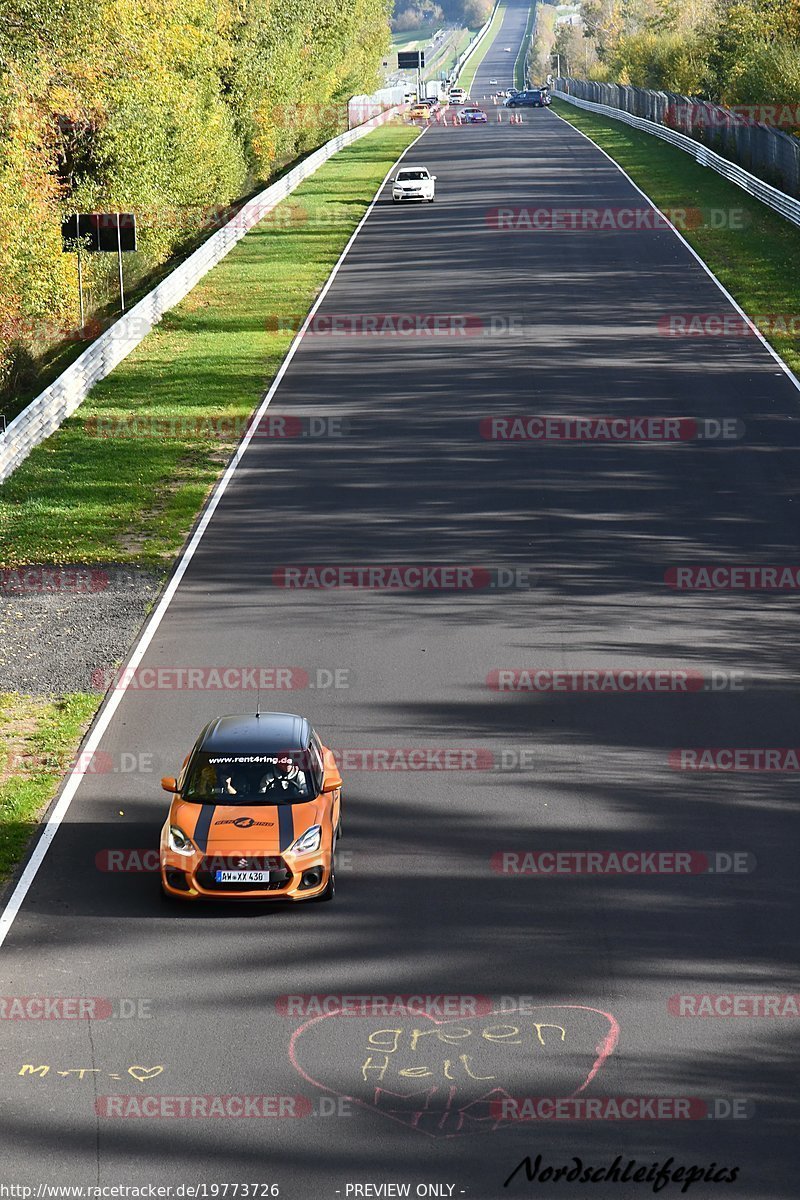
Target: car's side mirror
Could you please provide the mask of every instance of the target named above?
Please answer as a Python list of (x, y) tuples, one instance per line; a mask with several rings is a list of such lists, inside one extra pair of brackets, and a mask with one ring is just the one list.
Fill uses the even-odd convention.
[(335, 791), (342, 786), (342, 778), (336, 764), (332, 753), (326, 750), (324, 757), (324, 770), (323, 785), (322, 789), (323, 793), (329, 793)]
[(162, 777), (161, 784), (162, 789), (171, 793), (178, 793), (178, 787), (177, 780), (173, 777)]
[(343, 780), (337, 767), (329, 761), (326, 761), (322, 789), (323, 793), (329, 793), (341, 788)]
[(433, 175), (434, 176), (430, 176), (431, 181), (435, 181), (437, 178), (437, 176)]

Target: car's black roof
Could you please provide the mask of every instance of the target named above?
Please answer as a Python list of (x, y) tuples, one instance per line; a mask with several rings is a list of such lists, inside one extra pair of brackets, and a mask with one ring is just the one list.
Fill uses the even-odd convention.
[(254, 713), (227, 715), (210, 722), (202, 731), (196, 745), (196, 749), (218, 753), (236, 753), (256, 751), (263, 753), (304, 750), (308, 748), (312, 730), (306, 718), (292, 713), (263, 712), (258, 715)]

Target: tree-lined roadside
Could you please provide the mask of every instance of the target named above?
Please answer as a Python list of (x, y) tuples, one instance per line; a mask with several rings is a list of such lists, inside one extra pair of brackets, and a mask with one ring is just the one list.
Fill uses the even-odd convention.
[[(377, 66), (389, 43), (389, 0), (249, 0), (245, 5), (223, 0), (210, 4), (197, 0), (69, 0), (54, 6), (31, 0), (0, 0), (0, 395), (10, 396), (30, 383), (40, 354), (78, 327), (76, 256), (62, 253), (59, 222), (67, 212), (130, 211), (138, 217), (139, 249), (126, 257), (126, 273), (132, 283), (163, 262), (201, 230), (213, 230), (224, 217), (225, 206), (266, 180), (282, 165), (321, 143), (345, 125), (348, 96), (373, 90), (378, 81)], [(86, 261), (86, 289), (89, 313), (100, 311), (114, 291), (116, 264), (105, 254)]]
[(561, 74), (699, 96), (723, 104), (797, 104), (800, 97), (800, 0), (694, 0), (690, 5), (678, 5), (665, 0), (581, 0), (579, 23), (561, 22), (555, 26), (552, 48), (561, 55)]
[(400, 124), (384, 126), (337, 154), (258, 225), (231, 252), (90, 395), (76, 414), (34, 452), (0, 488), (0, 566), (34, 563), (141, 562), (148, 565), (165, 564), (174, 556), (219, 471), (278, 367), (296, 331), (391, 164), (420, 131)]

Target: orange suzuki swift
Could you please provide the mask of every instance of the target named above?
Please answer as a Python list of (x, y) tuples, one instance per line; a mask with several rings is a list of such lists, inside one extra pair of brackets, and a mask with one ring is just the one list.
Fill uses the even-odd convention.
[(277, 899), (330, 901), (335, 889), (334, 857), (336, 841), (341, 834), (341, 778), (333, 753), (323, 745), (305, 717), (285, 713), (260, 713), (220, 717), (204, 727), (177, 778), (163, 778), (162, 788), (175, 794), (161, 835), (160, 866), (162, 889), (169, 898), (256, 900)]

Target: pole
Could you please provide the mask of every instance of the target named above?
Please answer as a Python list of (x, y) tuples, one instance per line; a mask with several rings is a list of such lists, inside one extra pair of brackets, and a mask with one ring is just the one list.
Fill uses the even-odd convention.
[(119, 283), (121, 307), (121, 311), (125, 313), (125, 302), (123, 282), (123, 273), (121, 243), (120, 215), (117, 211), (116, 216), (117, 233), (118, 253), (118, 263)]
[(83, 295), (83, 277), (82, 266), (81, 243), (79, 238), (77, 244), (77, 255), (78, 275), (79, 297), (80, 325), (82, 330), (85, 325), (84, 300)]

